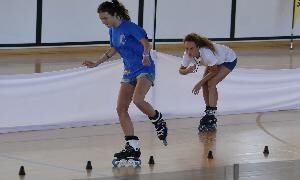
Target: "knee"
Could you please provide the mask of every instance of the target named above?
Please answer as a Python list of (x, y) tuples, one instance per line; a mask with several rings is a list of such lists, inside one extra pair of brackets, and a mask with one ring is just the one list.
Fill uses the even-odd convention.
[(133, 98), (133, 102), (137, 107), (141, 107), (144, 102), (144, 98), (139, 96), (134, 96)]
[(217, 82), (213, 80), (209, 80), (207, 84), (208, 89), (215, 89), (217, 85)]
[(117, 106), (116, 110), (119, 116), (120, 115), (121, 115), (125, 113), (128, 113), (128, 107), (119, 105), (120, 106)]
[(207, 82), (202, 85), (202, 86), (204, 89), (208, 88), (208, 83)]

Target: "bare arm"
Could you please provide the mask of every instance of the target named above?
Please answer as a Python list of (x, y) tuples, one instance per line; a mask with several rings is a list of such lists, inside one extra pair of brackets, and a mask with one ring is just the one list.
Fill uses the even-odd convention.
[(111, 46), (100, 58), (96, 63), (98, 64), (96, 65), (98, 65), (108, 60), (115, 55), (117, 51), (113, 48)]
[(193, 73), (196, 67), (196, 65), (194, 65), (192, 66), (187, 67), (181, 66), (179, 69), (179, 73), (182, 75), (186, 75), (190, 73)]
[(151, 47), (150, 49), (150, 44), (148, 40), (149, 39), (144, 38), (140, 40), (140, 41), (144, 47), (144, 53), (142, 54), (147, 55), (151, 52), (150, 51)]
[(202, 78), (201, 83), (204, 84), (218, 73), (220, 69), (217, 65), (213, 65), (215, 66), (208, 66), (207, 69), (208, 73)]
[(195, 93), (193, 94), (198, 95), (201, 88), (204, 84), (218, 73), (220, 69), (221, 68), (216, 65), (213, 66), (209, 67), (207, 67), (207, 69), (208, 73), (195, 85), (192, 91), (192, 93)]
[(149, 57), (150, 59), (150, 51), (151, 47), (150, 49), (150, 44), (148, 40), (149, 39), (144, 38), (140, 40), (140, 41), (144, 47), (143, 58), (142, 62), (144, 66), (149, 66), (151, 63)]
[(114, 48), (110, 47), (100, 58), (99, 60), (95, 62), (89, 61), (85, 61), (81, 64), (83, 65), (89, 67), (87, 68), (92, 68), (97, 66), (102, 63), (106, 61), (116, 54), (117, 51)]

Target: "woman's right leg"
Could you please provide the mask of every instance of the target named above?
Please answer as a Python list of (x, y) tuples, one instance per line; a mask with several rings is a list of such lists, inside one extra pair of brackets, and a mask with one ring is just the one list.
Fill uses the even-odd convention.
[[(202, 87), (203, 96), (206, 106), (209, 106), (209, 96), (208, 83), (205, 83)], [(208, 68), (206, 66), (203, 76), (204, 78), (206, 76), (208, 72)]]
[(219, 82), (220, 82), (232, 71), (227, 68), (228, 67), (222, 66), (221, 66), (219, 71), (218, 74), (213, 77), (208, 81), (209, 99), (209, 104), (211, 107), (215, 107), (217, 106), (218, 96), (217, 86)]
[(123, 130), (125, 136), (134, 136), (134, 128), (130, 117), (128, 111), (129, 106), (131, 102), (135, 87), (133, 86), (128, 83), (121, 83), (121, 86), (119, 92), (117, 104), (117, 111), (120, 123)]
[[(199, 127), (198, 125), (198, 130), (201, 132), (210, 131), (211, 129), (211, 127), (209, 123), (212, 117), (211, 117), (209, 113), (211, 109), (209, 102), (209, 89), (208, 82), (207, 82), (202, 86), (203, 96), (205, 103), (206, 107), (204, 113), (205, 111), (205, 115), (200, 119)], [(203, 75), (204, 78), (208, 73), (208, 69), (207, 66), (204, 72)]]
[(162, 114), (156, 110), (153, 109), (152, 105), (145, 101), (145, 97), (150, 88), (152, 84), (150, 80), (145, 77), (142, 77), (138, 78), (137, 83), (133, 97), (133, 101), (136, 106), (145, 114), (147, 115), (154, 125), (156, 129), (157, 133), (159, 139), (163, 141), (164, 145), (168, 145), (167, 144), (166, 138), (168, 133), (168, 129), (166, 123), (162, 117)]

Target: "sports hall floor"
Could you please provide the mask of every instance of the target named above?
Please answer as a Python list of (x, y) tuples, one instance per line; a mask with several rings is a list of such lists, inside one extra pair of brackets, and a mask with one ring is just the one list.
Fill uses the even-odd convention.
[[(173, 119), (167, 120), (169, 128), (169, 144), (166, 148), (157, 138), (150, 122), (135, 122), (135, 132), (141, 138), (142, 152), (142, 166), (138, 168), (127, 167), (117, 168), (112, 168), (111, 161), (114, 153), (120, 150), (124, 145), (122, 132), (119, 124), (87, 127), (0, 134), (0, 180), (84, 180), (88, 179), (95, 180), (131, 179), (150, 180), (154, 179), (165, 180), (197, 179), (210, 180), (229, 180), (234, 178), (233, 164), (238, 164), (238, 175), (240, 180), (298, 180), (300, 176), (300, 118), (300, 110), (221, 116), (218, 117), (218, 129), (216, 133), (199, 134), (197, 129), (199, 118)], [(79, 48), (26, 49), (14, 50), (0, 50), (0, 74), (30, 73), (50, 71), (78, 67), (84, 59), (96, 59), (105, 48), (101, 47), (84, 47)], [(289, 41), (275, 42), (236, 42), (227, 44), (237, 52), (239, 59), (237, 67), (248, 68), (273, 69), (287, 69), (300, 68), (300, 43), (296, 42), (294, 51), (289, 51)], [(180, 56), (183, 50), (182, 45), (157, 45), (157, 51)], [(25, 166), (26, 176), (17, 175), (21, 166)], [(87, 161), (91, 161), (93, 169), (89, 172), (85, 169)], [(154, 156), (155, 164), (149, 166), (148, 161), (150, 156)], [(263, 152), (265, 145), (269, 148), (270, 154), (266, 157)], [(213, 151), (213, 159), (207, 159), (208, 151)]]

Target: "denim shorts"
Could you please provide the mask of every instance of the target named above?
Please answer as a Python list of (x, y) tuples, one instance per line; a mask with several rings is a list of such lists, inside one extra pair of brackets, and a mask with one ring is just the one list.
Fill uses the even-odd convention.
[(237, 63), (237, 59), (233, 60), (235, 61), (229, 62), (225, 62), (219, 65), (221, 66), (222, 65), (229, 69), (231, 71), (234, 69)]
[(125, 78), (123, 77), (121, 81), (121, 83), (127, 83), (133, 86), (136, 86), (137, 82), (138, 79), (142, 77), (146, 78), (147, 79), (151, 82), (152, 86), (154, 86), (155, 74), (151, 73), (142, 73), (136, 76), (137, 77), (129, 78)]

